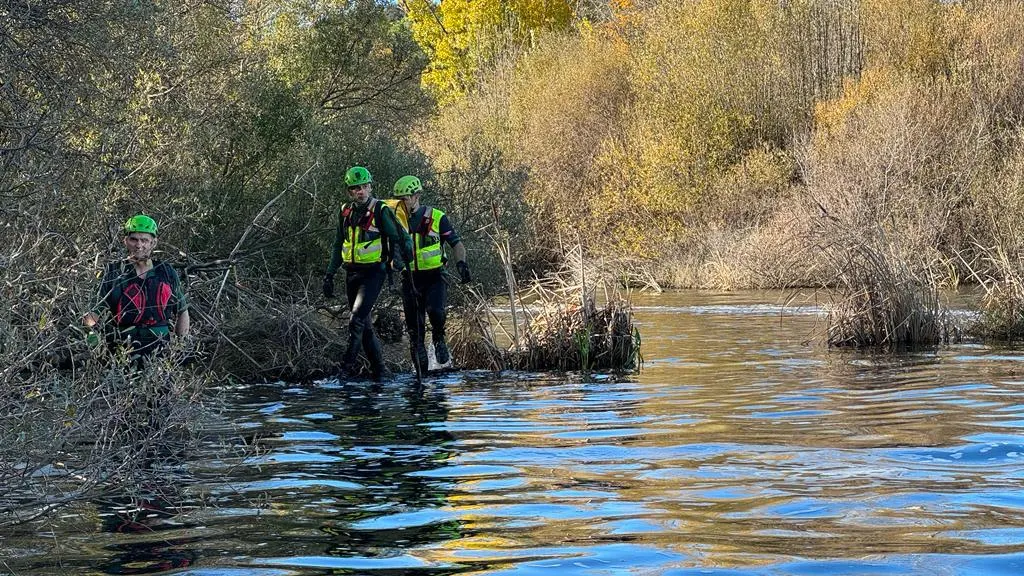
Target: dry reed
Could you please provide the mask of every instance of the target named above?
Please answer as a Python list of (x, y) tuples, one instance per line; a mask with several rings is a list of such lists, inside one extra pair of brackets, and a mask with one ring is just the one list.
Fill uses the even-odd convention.
[(882, 229), (852, 230), (843, 227), (837, 220), (823, 216), (818, 229), (820, 242), (818, 247), (832, 267), (834, 290), (829, 296), (827, 324), (827, 341), (830, 346), (861, 348), (896, 348), (935, 345), (948, 339), (947, 316), (939, 298), (938, 284), (927, 272), (924, 264), (911, 262), (896, 246), (888, 242)]
[(981, 314), (966, 328), (966, 332), (972, 337), (987, 341), (1015, 342), (1024, 341), (1024, 257), (1016, 250), (1011, 251), (1000, 246), (988, 247), (979, 247), (980, 253), (985, 254), (984, 259), (988, 273), (984, 275), (968, 266), (972, 274), (984, 291), (981, 303)]
[[(616, 288), (604, 284), (604, 304), (599, 305), (596, 295), (596, 288), (585, 283), (586, 273), (581, 248), (576, 246), (567, 253), (561, 271), (541, 279), (535, 277), (524, 291), (515, 286), (510, 267), (506, 264), (511, 296), (510, 315), (505, 318), (494, 313), (487, 299), (476, 293), (476, 304), (462, 314), (462, 324), (453, 338), (453, 351), (463, 367), (471, 368), (535, 370), (629, 371), (639, 369), (641, 363), (639, 333), (634, 326), (631, 304)], [(496, 337), (499, 330), (503, 333), (500, 340)]]

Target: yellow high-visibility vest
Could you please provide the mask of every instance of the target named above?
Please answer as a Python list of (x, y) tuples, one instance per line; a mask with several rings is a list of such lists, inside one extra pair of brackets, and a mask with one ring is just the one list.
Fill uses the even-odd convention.
[(413, 241), (414, 256), (413, 269), (417, 271), (438, 269), (443, 266), (443, 250), (440, 232), (440, 222), (445, 213), (435, 208), (425, 207), (423, 221), (417, 223), (417, 233), (410, 231)]
[(354, 264), (374, 264), (382, 261), (383, 251), (381, 236), (377, 219), (378, 212), (377, 199), (372, 199), (367, 207), (366, 214), (357, 222), (349, 222), (352, 209), (350, 204), (346, 204), (341, 212), (340, 217), (345, 227), (342, 251), (342, 258), (344, 262)]

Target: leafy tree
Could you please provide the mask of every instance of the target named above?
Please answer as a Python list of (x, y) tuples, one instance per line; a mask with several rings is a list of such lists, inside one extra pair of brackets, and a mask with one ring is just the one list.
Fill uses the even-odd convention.
[(419, 88), (419, 77), (426, 61), (423, 53), (401, 21), (402, 15), (391, 3), (371, 0), (317, 2), (266, 2), (277, 5), (269, 25), (252, 31), (267, 51), (270, 66), (289, 86), (293, 86), (313, 106), (325, 112), (359, 115), (360, 123), (370, 122), (379, 128), (399, 127), (426, 113), (429, 103)]
[[(512, 83), (509, 110), (510, 133), (505, 144), (507, 155), (530, 169), (531, 181), (524, 194), (535, 213), (544, 215), (545, 227), (553, 228), (569, 243), (584, 238), (598, 238), (607, 231), (608, 222), (618, 220), (622, 214), (598, 200), (606, 188), (613, 193), (618, 193), (617, 181), (608, 177), (619, 172), (602, 165), (602, 151), (614, 146), (621, 133), (624, 112), (632, 101), (628, 75), (629, 55), (626, 46), (604, 31), (586, 30), (581, 34), (551, 34), (539, 41), (537, 48), (519, 62)], [(557, 236), (545, 235), (552, 245), (558, 245)]]
[(537, 33), (546, 30), (562, 30), (569, 26), (574, 16), (573, 8), (569, 0), (447, 0), (441, 3), (430, 0), (400, 0), (415, 37), (430, 56), (430, 63), (423, 77), (424, 84), (432, 88), (442, 101), (450, 101), (473, 89), (480, 80), (480, 73), (502, 57), (516, 53), (532, 43)]
[[(626, 148), (620, 152), (617, 164), (625, 167), (623, 181), (630, 183), (629, 196), (659, 214), (689, 210), (693, 207), (717, 176), (739, 159), (744, 151), (754, 145), (764, 117), (759, 96), (766, 93), (776, 69), (769, 57), (765, 29), (752, 3), (745, 0), (732, 0), (723, 2), (702, 1), (675, 5), (662, 5), (645, 14), (642, 44), (636, 53), (632, 80), (639, 100), (627, 130)], [(660, 218), (666, 222), (677, 220)]]
[(961, 26), (950, 27), (949, 15), (964, 11), (958, 3), (946, 3), (933, 0), (908, 0), (901, 2), (886, 2), (882, 0), (860, 0), (861, 19), (865, 32), (867, 57), (873, 67), (890, 67), (902, 72), (927, 76), (949, 75), (952, 63), (955, 29)]

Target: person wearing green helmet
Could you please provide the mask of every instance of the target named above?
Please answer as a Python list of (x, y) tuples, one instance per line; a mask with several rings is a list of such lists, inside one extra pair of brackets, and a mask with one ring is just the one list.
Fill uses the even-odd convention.
[(424, 374), (429, 366), (425, 343), (425, 317), (430, 320), (432, 341), (437, 362), (443, 366), (451, 361), (445, 334), (447, 295), (447, 284), (443, 272), (447, 259), (444, 252), (444, 243), (449, 245), (456, 261), (456, 269), (463, 284), (472, 281), (466, 258), (466, 249), (446, 214), (440, 210), (420, 203), (423, 187), (421, 181), (416, 176), (408, 175), (399, 179), (394, 186), (394, 198), (401, 200), (400, 219), (411, 236), (413, 243), (413, 255), (402, 275), (403, 306), (406, 325), (410, 340), (411, 355), (417, 375)]
[(345, 180), (350, 200), (341, 207), (329, 265), (323, 281), (323, 293), (328, 298), (334, 297), (334, 276), (340, 267), (344, 267), (346, 294), (351, 315), (348, 327), (347, 347), (342, 359), (339, 374), (341, 380), (352, 379), (359, 373), (358, 362), (359, 353), (365, 350), (373, 379), (381, 382), (387, 375), (379, 342), (372, 327), (371, 314), (387, 276), (386, 267), (392, 264), (399, 269), (412, 255), (412, 243), (408, 235), (396, 220), (393, 210), (372, 196), (372, 177), (368, 169), (362, 166), (355, 166), (346, 171)]
[[(109, 345), (123, 343), (129, 347), (136, 358), (146, 357), (169, 344), (171, 332), (180, 337), (188, 336), (190, 328), (189, 306), (175, 269), (164, 261), (152, 259), (158, 242), (158, 229), (156, 221), (148, 215), (137, 214), (126, 221), (123, 227), (123, 242), (128, 256), (123, 260), (109, 263), (102, 277), (96, 305), (83, 318), (83, 323), (88, 330), (90, 341), (98, 341), (97, 329), (106, 332)], [(110, 313), (105, 327), (101, 326), (101, 317)]]

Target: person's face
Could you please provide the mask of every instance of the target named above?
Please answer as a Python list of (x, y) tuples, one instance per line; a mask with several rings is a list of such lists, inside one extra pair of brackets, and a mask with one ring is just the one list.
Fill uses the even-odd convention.
[(365, 203), (370, 196), (372, 190), (372, 186), (369, 182), (364, 184), (358, 185), (348, 186), (349, 195), (351, 200), (359, 204)]
[(127, 250), (129, 259), (136, 261), (144, 261), (150, 259), (157, 244), (157, 238), (149, 233), (133, 232), (124, 237), (124, 243)]
[(420, 193), (415, 193), (401, 198), (407, 210), (410, 213), (418, 208)]

